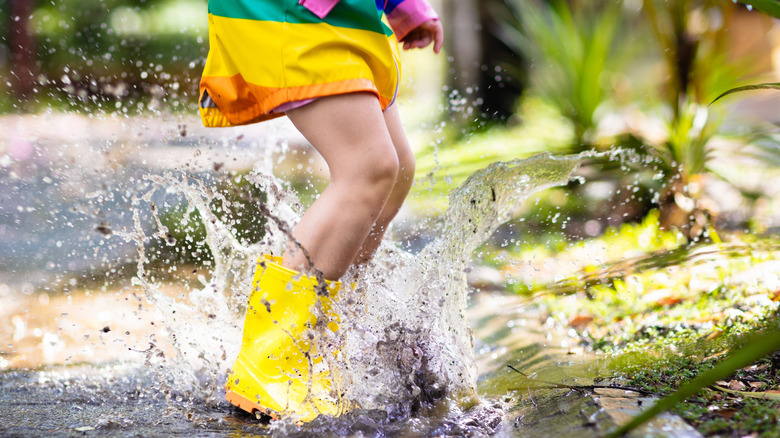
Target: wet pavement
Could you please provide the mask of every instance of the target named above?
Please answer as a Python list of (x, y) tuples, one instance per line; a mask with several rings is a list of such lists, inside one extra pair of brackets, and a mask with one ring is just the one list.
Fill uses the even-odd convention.
[[(597, 437), (622, 424), (652, 403), (652, 399), (621, 389), (572, 390), (549, 387), (549, 383), (573, 386), (594, 384), (594, 380), (610, 376), (605, 359), (585, 354), (567, 334), (567, 328), (548, 325), (543, 315), (516, 297), (492, 293), (474, 294), (468, 317), (475, 331), (480, 377), (478, 388), (483, 402), (467, 410), (449, 409), (424, 413), (412, 418), (393, 418), (392, 413), (359, 411), (338, 419), (320, 419), (306, 426), (288, 425), (270, 428), (225, 402), (221, 391), (204, 396), (203, 392), (183, 384), (171, 374), (160, 372), (159, 367), (166, 366), (164, 327), (153, 327), (154, 312), (142, 308), (131, 290), (93, 295), (82, 292), (50, 297), (45, 305), (39, 295), (16, 300), (13, 312), (2, 314), (2, 320), (16, 320), (17, 331), (0, 330), (2, 345), (6, 346), (4, 371), (0, 371), (0, 435), (17, 437), (50, 436), (106, 436), (117, 437), (154, 436), (321, 436), (482, 436)], [(699, 437), (698, 433), (677, 417), (665, 415), (636, 432), (634, 436)], [(53, 355), (47, 352), (52, 330), (58, 334), (61, 348)], [(24, 312), (24, 307), (36, 303), (44, 309), (51, 306), (55, 312)], [(156, 336), (159, 348), (150, 353), (141, 347)], [(61, 320), (51, 315), (58, 312), (68, 315), (73, 326)], [(68, 331), (97, 334), (93, 336), (68, 336)], [(37, 315), (24, 321), (24, 332), (19, 328), (22, 315)], [(507, 364), (524, 373), (528, 378), (509, 368)], [(103, 327), (114, 327), (108, 332), (103, 332)]]

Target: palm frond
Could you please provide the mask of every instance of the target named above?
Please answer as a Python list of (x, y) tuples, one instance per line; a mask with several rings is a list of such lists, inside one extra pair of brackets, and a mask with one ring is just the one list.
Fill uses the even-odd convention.
[(776, 18), (780, 18), (780, 1), (776, 0), (737, 0), (741, 3), (751, 8), (754, 8), (769, 15)]
[[(766, 89), (771, 89), (780, 90), (780, 83), (764, 83), (758, 84), (748, 85), (737, 87), (730, 89), (724, 92), (714, 99), (710, 104), (711, 105), (722, 98), (731, 94), (747, 91)], [(780, 2), (775, 2), (779, 4), (780, 6)]]

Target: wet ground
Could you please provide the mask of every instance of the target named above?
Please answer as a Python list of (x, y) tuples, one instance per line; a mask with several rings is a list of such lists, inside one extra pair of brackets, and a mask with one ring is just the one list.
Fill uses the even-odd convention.
[[(52, 436), (110, 436), (121, 437), (152, 436), (235, 437), (269, 435), (289, 436), (481, 436), (598, 437), (649, 402), (627, 391), (605, 390), (594, 396), (577, 391), (533, 392), (534, 404), (505, 412), (491, 403), (451, 418), (427, 417), (394, 421), (383, 412), (357, 412), (338, 419), (320, 419), (303, 427), (291, 426), (278, 430), (259, 424), (247, 414), (236, 410), (224, 402), (212, 406), (186, 398), (186, 394), (171, 392), (169, 402), (164, 392), (154, 389), (160, 385), (152, 372), (145, 368), (127, 364), (103, 365), (98, 366), (82, 365), (35, 371), (4, 371), (0, 396), (0, 434), (4, 436), (27, 437)], [(698, 437), (698, 433), (676, 417), (667, 416), (660, 418), (635, 436), (653, 436)]]
[[(4, 297), (1, 320), (14, 322), (0, 330), (5, 370), (0, 371), (0, 435), (24, 437), (43, 436), (251, 436), (272, 434), (278, 436), (528, 436), (597, 437), (627, 420), (653, 400), (629, 390), (587, 388), (598, 378), (610, 375), (604, 359), (586, 355), (567, 335), (567, 329), (546, 324), (544, 316), (515, 297), (492, 293), (476, 293), (468, 314), (475, 333), (480, 373), (479, 387), (482, 403), (468, 409), (444, 409), (410, 418), (393, 418), (392, 413), (359, 411), (338, 419), (321, 419), (302, 427), (290, 424), (268, 428), (224, 401), (220, 392), (204, 397), (200, 391), (180, 385), (172, 375), (158, 370), (166, 364), (161, 357), (172, 352), (165, 344), (164, 327), (157, 325), (153, 310), (130, 289), (87, 296), (85, 291), (47, 298), (37, 295)], [(644, 429), (636, 436), (699, 436), (679, 419), (667, 415)], [(557, 383), (585, 389), (550, 388)], [(147, 350), (151, 339), (159, 349)]]
[[(131, 286), (127, 277), (112, 278), (109, 286), (80, 272), (98, 273), (94, 266), (117, 258), (131, 264), (137, 255), (134, 244), (105, 246), (101, 242), (109, 226), (114, 230), (130, 226), (130, 215), (111, 215), (94, 209), (125, 211), (119, 182), (135, 183), (144, 173), (173, 168), (206, 171), (216, 168), (246, 168), (261, 160), (275, 160), (247, 138), (274, 138), (295, 145), (301, 141), (286, 125), (263, 125), (264, 132), (243, 133), (221, 130), (218, 138), (192, 128), (189, 122), (159, 124), (142, 120), (109, 120), (94, 124), (82, 117), (34, 118), (5, 118), (0, 129), (2, 174), (0, 178), (0, 252), (0, 374), (0, 436), (248, 436), (274, 434), (280, 436), (521, 436), (596, 437), (625, 421), (652, 401), (636, 393), (619, 389), (570, 388), (611, 382), (606, 360), (585, 354), (565, 327), (548, 324), (548, 318), (518, 298), (502, 294), (473, 294), (468, 316), (474, 331), (482, 402), (474, 406), (446, 406), (408, 418), (385, 412), (354, 412), (338, 419), (321, 419), (302, 427), (285, 423), (266, 428), (225, 402), (219, 389), (208, 393), (159, 369), (174, 364), (175, 353), (161, 319), (138, 287)], [(696, 436), (687, 425), (671, 417), (661, 417), (637, 436)], [(292, 164), (276, 161), (277, 166), (315, 172), (322, 168), (312, 156)], [(174, 298), (183, 292), (173, 285), (165, 291)], [(203, 381), (201, 387), (221, 388), (219, 382)]]
[[(60, 366), (33, 371), (7, 370), (1, 374), (2, 389), (0, 399), (3, 408), (0, 415), (0, 433), (4, 436), (32, 437), (45, 436), (158, 436), (166, 435), (209, 436), (220, 432), (219, 436), (227, 436), (227, 432), (240, 430), (240, 426), (229, 427), (223, 418), (228, 410), (216, 410), (188, 403), (188, 412), (176, 411), (174, 403), (168, 403), (163, 393), (155, 388), (159, 385), (152, 371), (136, 364), (109, 364), (95, 365), (86, 365)], [(198, 421), (191, 420), (188, 415), (198, 416)], [(213, 423), (221, 426), (212, 427)]]

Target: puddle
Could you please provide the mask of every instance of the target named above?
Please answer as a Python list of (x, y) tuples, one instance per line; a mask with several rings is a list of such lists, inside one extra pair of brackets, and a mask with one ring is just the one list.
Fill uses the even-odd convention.
[[(350, 401), (362, 407), (338, 418), (321, 417), (302, 427), (289, 420), (262, 426), (224, 401), (224, 379), (237, 351), (252, 262), (258, 253), (280, 253), (285, 231), (274, 225), (294, 223), (302, 208), (294, 195), (270, 176), (278, 158), (264, 151), (249, 179), (266, 193), (270, 228), (261, 241), (250, 243), (239, 238), (222, 214), (232, 206), (223, 199), (215, 209), (218, 157), (228, 157), (245, 147), (237, 140), (221, 145), (205, 142), (213, 168), (187, 164), (173, 172), (159, 170), (165, 158), (139, 158), (136, 152), (118, 153), (116, 145), (101, 146), (105, 160), (88, 173), (75, 164), (76, 151), (59, 148), (72, 159), (57, 162), (51, 155), (18, 165), (0, 178), (5, 195), (0, 224), (4, 230), (0, 243), (11, 250), (2, 263), (0, 329), (0, 433), (18, 436), (60, 435), (133, 436), (143, 435), (231, 436), (274, 435), (463, 436), (596, 435), (613, 423), (594, 397), (586, 392), (537, 387), (541, 381), (584, 386), (605, 375), (602, 360), (586, 355), (566, 331), (514, 297), (480, 294), (470, 296), (465, 279), (473, 251), (513, 214), (525, 198), (540, 189), (566, 183), (580, 158), (540, 156), (492, 165), (475, 173), (451, 195), (449, 211), (430, 230), (436, 237), (414, 254), (389, 243), (381, 248), (375, 261), (349, 279), (357, 286), (342, 293), (335, 307), (342, 318), (337, 338), (328, 338), (344, 357), (337, 374)], [(168, 267), (164, 275), (151, 274), (149, 243), (161, 237), (172, 244), (167, 228), (159, 221), (159, 209), (178, 207), (198, 212), (206, 231), (205, 242), (213, 257), (205, 270), (162, 257), (154, 262)]]

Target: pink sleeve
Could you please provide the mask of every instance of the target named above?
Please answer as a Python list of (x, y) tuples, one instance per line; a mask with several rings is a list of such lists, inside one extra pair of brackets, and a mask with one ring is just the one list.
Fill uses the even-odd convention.
[(304, 6), (321, 19), (324, 19), (327, 15), (333, 8), (337, 4), (339, 0), (299, 0), (299, 4)]
[(389, 23), (395, 34), (398, 41), (402, 41), (408, 34), (412, 30), (429, 20), (439, 19), (439, 16), (426, 0), (402, 0), (387, 16)]

